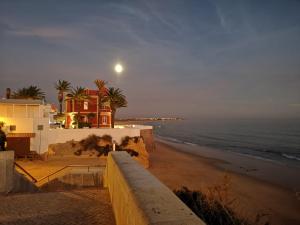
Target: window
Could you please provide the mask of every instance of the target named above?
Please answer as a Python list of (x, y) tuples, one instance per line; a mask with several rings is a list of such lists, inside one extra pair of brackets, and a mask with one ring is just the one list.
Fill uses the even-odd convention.
[(84, 103), (84, 110), (88, 110), (88, 102), (86, 100)]
[(105, 125), (107, 124), (107, 116), (102, 116), (102, 124)]

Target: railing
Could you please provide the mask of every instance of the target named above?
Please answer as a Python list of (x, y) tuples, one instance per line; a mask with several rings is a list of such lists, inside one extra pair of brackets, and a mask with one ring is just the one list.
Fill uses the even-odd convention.
[(14, 161), (14, 165), (24, 172), (25, 174), (31, 178), (34, 183), (38, 182), (37, 181), (37, 179), (35, 178), (21, 166), (17, 163), (15, 162)]
[(35, 178), (27, 171), (21, 166), (18, 163), (14, 162), (15, 166), (22, 170), (26, 175), (30, 177), (33, 182), (34, 183), (36, 184), (42, 181), (47, 179), (47, 183), (48, 182), (50, 181), (50, 177), (68, 168), (79, 168), (86, 167), (88, 170), (89, 173), (91, 167), (92, 168), (97, 168), (104, 167), (106, 166), (96, 165), (69, 165), (65, 166), (62, 168), (48, 175), (43, 177), (38, 180)]
[(44, 177), (43, 177), (35, 182), (36, 183), (38, 183), (46, 179), (47, 179), (47, 183), (48, 182), (50, 181), (50, 177), (68, 168), (76, 168), (76, 167), (78, 168), (87, 167), (89, 173), (90, 169), (90, 168), (94, 168), (96, 167), (101, 168), (99, 167), (104, 167), (106, 166), (94, 165), (95, 166), (87, 165), (68, 165), (64, 167)]

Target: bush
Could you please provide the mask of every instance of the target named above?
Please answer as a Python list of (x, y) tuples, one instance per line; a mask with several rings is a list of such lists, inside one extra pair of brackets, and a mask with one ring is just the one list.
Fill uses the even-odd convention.
[(112, 143), (112, 137), (109, 135), (103, 135), (101, 138), (103, 141)]
[(177, 196), (200, 218), (208, 225), (246, 225), (251, 224), (246, 220), (238, 218), (236, 214), (229, 208), (220, 202), (216, 200), (209, 199), (206, 195), (199, 191), (190, 191), (187, 187), (183, 187), (179, 190), (174, 191)]
[(259, 224), (270, 225), (269, 220), (269, 214), (261, 213), (257, 214), (253, 223), (246, 219), (240, 217), (229, 207), (236, 199), (230, 200), (228, 194), (230, 182), (230, 176), (225, 175), (222, 183), (208, 188), (208, 192), (194, 191), (190, 191), (187, 187), (183, 187), (179, 190), (175, 190), (174, 193), (200, 218), (208, 225), (248, 225), (253, 224), (257, 225)]
[(78, 122), (78, 128), (88, 127), (91, 128), (91, 123), (85, 122)]
[(123, 147), (127, 146), (129, 143), (130, 137), (129, 136), (125, 136), (122, 140), (120, 146)]
[[(83, 139), (79, 142), (80, 146), (80, 149), (73, 153), (78, 156), (80, 156), (81, 155), (83, 151), (92, 151), (94, 150), (98, 152), (97, 156), (99, 157), (99, 156), (103, 155), (107, 156), (109, 152), (113, 150), (112, 147), (112, 137), (108, 135), (103, 135), (102, 137), (95, 135), (89, 135), (87, 138)], [(122, 145), (123, 141), (121, 145), (116, 145), (116, 151), (125, 151), (131, 155), (132, 156), (138, 156), (138, 152), (134, 151), (135, 150), (125, 148), (128, 143), (130, 139), (130, 137), (125, 137), (126, 141), (127, 139), (127, 143), (126, 145)], [(110, 144), (105, 144), (105, 146), (102, 146), (98, 143), (102, 140)]]
[(124, 149), (126, 148), (122, 149), (124, 148), (119, 149), (121, 148), (115, 150), (118, 151), (125, 151), (129, 154), (131, 155), (129, 156), (134, 156), (136, 157), (140, 154), (134, 150), (130, 149)]
[(80, 145), (82, 150), (84, 151), (96, 149), (98, 147), (98, 143), (101, 139), (101, 137), (99, 136), (93, 135), (89, 135), (87, 138), (83, 139), (79, 142)]

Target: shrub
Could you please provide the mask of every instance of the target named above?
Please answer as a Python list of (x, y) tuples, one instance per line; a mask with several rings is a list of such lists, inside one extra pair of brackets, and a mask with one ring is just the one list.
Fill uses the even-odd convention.
[(200, 218), (208, 225), (246, 225), (250, 224), (248, 221), (240, 218), (229, 208), (220, 202), (216, 200), (209, 199), (205, 194), (199, 191), (190, 191), (187, 187), (183, 187), (179, 190), (174, 191), (177, 196)]
[[(112, 147), (112, 137), (108, 135), (103, 135), (102, 137), (95, 135), (89, 135), (87, 138), (83, 139), (79, 142), (80, 146), (81, 146), (80, 149), (73, 153), (78, 156), (80, 156), (81, 155), (83, 151), (92, 151), (94, 150), (98, 152), (97, 156), (99, 157), (99, 156), (103, 155), (107, 156), (109, 152), (113, 150)], [(122, 146), (123, 142), (121, 145), (116, 145), (116, 151), (125, 151), (128, 153), (132, 156), (139, 156), (138, 152), (134, 151), (135, 150), (124, 148), (128, 143), (130, 139), (130, 137), (124, 137), (127, 142), (127, 144)], [(105, 141), (111, 143), (104, 146), (100, 146), (99, 144), (101, 140)]]
[(206, 192), (200, 191), (190, 191), (187, 187), (183, 187), (179, 190), (175, 190), (174, 192), (192, 211), (208, 225), (248, 225), (253, 224), (257, 225), (259, 224), (270, 225), (269, 220), (269, 214), (262, 213), (258, 213), (252, 223), (247, 219), (239, 216), (232, 210), (230, 206), (236, 199), (229, 199), (229, 189), (231, 181), (229, 176), (225, 175), (221, 183), (208, 188)]
[(140, 154), (134, 150), (130, 149), (125, 149), (121, 148), (116, 151), (125, 151), (132, 156), (138, 157), (137, 156)]
[(112, 137), (109, 135), (103, 135), (101, 138), (102, 140), (108, 142), (112, 143)]
[(83, 139), (79, 142), (80, 145), (82, 150), (84, 151), (96, 149), (98, 147), (98, 143), (101, 139), (101, 137), (99, 136), (93, 135), (89, 135), (87, 138)]
[(78, 128), (88, 127), (91, 128), (91, 123), (87, 122), (78, 122)]
[(123, 147), (127, 146), (129, 143), (130, 137), (129, 136), (125, 136), (122, 140), (120, 146)]

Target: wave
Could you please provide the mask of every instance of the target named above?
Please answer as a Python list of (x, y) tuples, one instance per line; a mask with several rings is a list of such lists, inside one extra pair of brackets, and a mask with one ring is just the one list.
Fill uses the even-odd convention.
[(300, 158), (295, 156), (286, 154), (287, 153), (282, 153), (281, 155), (286, 158), (294, 160), (300, 161)]
[(184, 142), (172, 137), (163, 136), (157, 135), (157, 137), (158, 137), (165, 140), (176, 143), (184, 143)]
[[(224, 142), (223, 144), (217, 143), (212, 144), (210, 143), (206, 143), (201, 145), (214, 148), (222, 150), (225, 150), (237, 153), (237, 154), (246, 155), (250, 157), (268, 161), (277, 161), (278, 163), (278, 159), (271, 159), (274, 157), (267, 157), (260, 154), (262, 153), (266, 153), (271, 154), (274, 156), (281, 156), (281, 157), (286, 159), (300, 161), (299, 157), (282, 152), (264, 148), (266, 147), (250, 146), (243, 146), (233, 145), (228, 143), (227, 146)], [(158, 137), (167, 141), (169, 141), (175, 143), (183, 144), (193, 146), (195, 146), (200, 145), (195, 143), (177, 139), (177, 138), (167, 136), (155, 135)], [(253, 152), (252, 154), (248, 152), (248, 153), (242, 151), (243, 149), (245, 150), (249, 150)]]
[(176, 143), (184, 144), (192, 146), (197, 146), (197, 144), (195, 143), (184, 141), (171, 137), (156, 135), (156, 136), (160, 138), (171, 142)]
[(189, 142), (183, 142), (184, 144), (193, 146), (197, 146), (197, 144)]
[(238, 155), (245, 156), (247, 157), (256, 159), (265, 161), (274, 163), (283, 165), (283, 163), (277, 160), (264, 157), (256, 155), (253, 155), (245, 153), (233, 152), (234, 153)]

